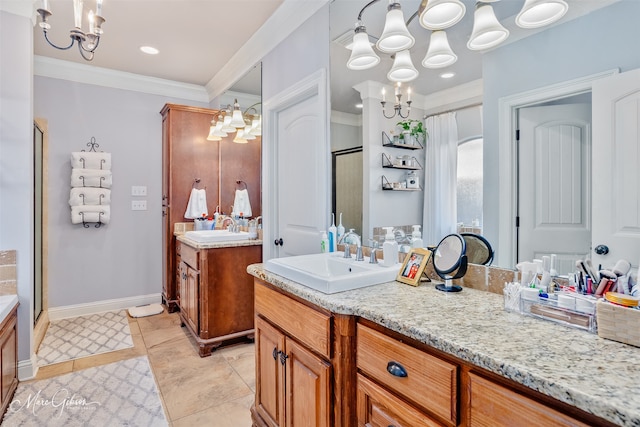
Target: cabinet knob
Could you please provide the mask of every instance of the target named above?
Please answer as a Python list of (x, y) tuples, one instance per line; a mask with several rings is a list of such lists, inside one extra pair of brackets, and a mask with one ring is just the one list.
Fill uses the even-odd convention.
[(387, 371), (392, 375), (399, 377), (407, 377), (408, 375), (406, 370), (402, 365), (397, 362), (393, 361), (390, 361), (387, 366)]
[(277, 360), (278, 353), (277, 348), (278, 347), (274, 347), (272, 354), (272, 355), (275, 361), (276, 360)]

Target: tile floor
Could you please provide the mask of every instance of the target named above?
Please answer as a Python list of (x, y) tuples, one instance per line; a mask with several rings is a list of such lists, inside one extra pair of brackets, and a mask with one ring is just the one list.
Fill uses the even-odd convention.
[(253, 402), (255, 390), (255, 372), (254, 345), (245, 343), (220, 348), (212, 353), (211, 357), (199, 358), (197, 345), (185, 328), (181, 328), (178, 313), (168, 314), (165, 310), (162, 314), (140, 318), (129, 318), (129, 324), (134, 344), (132, 348), (60, 363), (43, 367), (39, 369), (36, 379), (42, 379), (147, 354), (159, 389), (167, 420), (172, 427), (207, 425), (211, 427), (247, 427), (252, 426), (249, 409)]

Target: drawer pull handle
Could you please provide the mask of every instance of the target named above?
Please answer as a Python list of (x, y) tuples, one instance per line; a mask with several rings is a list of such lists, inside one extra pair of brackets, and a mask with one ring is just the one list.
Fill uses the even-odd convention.
[(387, 371), (392, 375), (399, 377), (406, 377), (408, 376), (407, 372), (403, 366), (396, 362), (392, 361), (388, 363), (387, 367)]

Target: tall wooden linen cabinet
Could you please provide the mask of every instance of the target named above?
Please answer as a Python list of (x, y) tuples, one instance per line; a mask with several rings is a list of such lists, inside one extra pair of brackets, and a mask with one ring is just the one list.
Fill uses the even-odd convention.
[(171, 313), (178, 309), (177, 303), (176, 258), (176, 239), (174, 235), (174, 223), (192, 221), (184, 218), (185, 211), (192, 188), (205, 188), (208, 212), (211, 216), (218, 205), (224, 214), (229, 214), (233, 204), (238, 181), (242, 181), (242, 189), (246, 185), (249, 195), (253, 217), (261, 215), (260, 171), (261, 142), (259, 137), (246, 144), (237, 144), (232, 142), (233, 135), (218, 141), (207, 141), (211, 121), (220, 113), (216, 110), (167, 103), (161, 111), (162, 119), (162, 159), (163, 259), (163, 301)]

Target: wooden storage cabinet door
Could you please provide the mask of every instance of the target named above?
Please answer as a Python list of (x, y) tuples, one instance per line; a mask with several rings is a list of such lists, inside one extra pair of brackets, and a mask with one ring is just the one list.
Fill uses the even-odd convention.
[(186, 283), (185, 287), (187, 294), (187, 301), (186, 305), (187, 309), (187, 319), (195, 332), (199, 331), (199, 272), (188, 266), (186, 266)]
[(281, 363), (279, 351), (285, 347), (285, 337), (267, 322), (256, 316), (255, 323), (255, 333), (256, 343), (255, 347), (256, 379), (256, 389), (255, 408), (262, 419), (271, 427), (284, 426), (285, 416), (284, 375), (284, 367)]
[(470, 426), (496, 427), (529, 426), (577, 426), (586, 427), (587, 425), (534, 400), (519, 394), (507, 388), (470, 372), (469, 377), (469, 393), (468, 418)]
[(438, 427), (441, 425), (434, 421), (418, 410), (392, 394), (374, 382), (361, 375), (358, 375), (357, 404), (358, 427), (386, 427), (390, 426), (399, 427)]
[(17, 342), (16, 327), (17, 315), (15, 309), (7, 318), (5, 325), (2, 329), (0, 337), (0, 366), (2, 374), (0, 392), (1, 393), (2, 415), (6, 410), (18, 384), (17, 375)]
[(286, 357), (286, 425), (290, 427), (298, 426), (313, 427), (329, 427), (331, 423), (331, 408), (330, 401), (331, 397), (330, 390), (331, 368), (329, 363), (319, 358), (290, 338), (286, 336), (285, 341)]
[[(457, 424), (457, 386), (458, 366), (431, 355), (358, 323), (357, 332), (357, 368), (386, 387), (398, 393), (408, 400), (418, 405), (448, 424), (453, 426)], [(406, 376), (402, 377), (394, 375), (389, 372), (390, 367), (400, 367), (406, 371)]]

